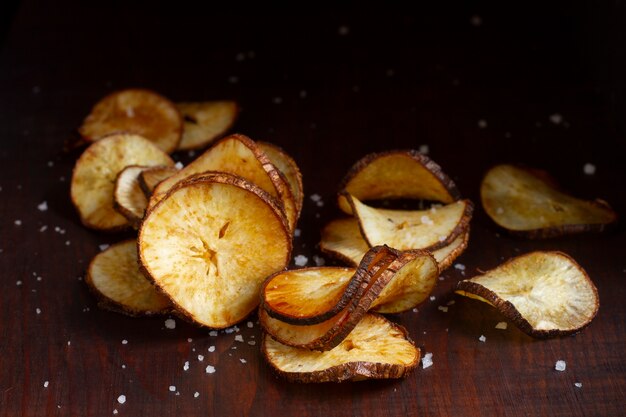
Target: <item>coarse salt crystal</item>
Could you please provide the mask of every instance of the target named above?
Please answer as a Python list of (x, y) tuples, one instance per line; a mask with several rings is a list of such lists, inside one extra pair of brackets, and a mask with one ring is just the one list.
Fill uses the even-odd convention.
[(213, 330), (209, 332), (209, 336), (214, 337), (216, 337), (218, 334), (218, 332), (214, 330)]
[(483, 119), (480, 119), (477, 124), (479, 128), (483, 129), (487, 127), (487, 121)]
[(247, 323), (247, 327), (249, 328), (253, 328), (254, 327), (254, 323), (252, 321), (248, 321)]
[(412, 310), (414, 313), (418, 313), (418, 309), (417, 308), (413, 308)]
[(17, 280), (16, 283), (17, 286), (21, 286), (22, 285), (22, 281), (21, 280)]
[(446, 312), (448, 312), (448, 307), (444, 306), (438, 306), (438, 310), (440, 310), (445, 313)]
[(47, 202), (45, 201), (44, 201), (37, 206), (37, 207), (39, 211), (46, 211), (48, 208)]
[(204, 356), (202, 355), (198, 355), (197, 357), (198, 361), (202, 361), (204, 360)]
[(248, 362), (244, 359), (242, 358), (241, 358), (240, 359), (241, 363), (244, 364)]
[(426, 144), (422, 144), (424, 145), (420, 145), (419, 150), (420, 153), (424, 154), (428, 154), (429, 152), (429, 146)]
[(198, 398), (200, 394), (198, 394), (200, 393), (196, 391), (194, 394), (194, 398)]
[(243, 336), (241, 335), (236, 335), (235, 337), (235, 341), (240, 342), (244, 342)]
[(124, 339), (121, 343), (124, 345), (128, 344), (128, 340)]
[(175, 163), (175, 168), (179, 170), (181, 170), (184, 166), (182, 162), (179, 161)]
[(207, 374), (211, 374), (216, 372), (216, 370), (214, 366), (210, 365), (208, 365), (205, 370)]
[(256, 345), (256, 342), (252, 340), (250, 341), (247, 342), (247, 343), (252, 346)]
[(549, 119), (553, 124), (558, 125), (563, 121), (563, 116), (558, 113), (556, 113), (549, 116)]
[(463, 264), (458, 263), (454, 265), (455, 269), (457, 269), (463, 271), (466, 269), (464, 264)]
[(126, 402), (126, 396), (124, 395), (120, 395), (117, 399), (118, 403), (123, 404)]
[(216, 346), (211, 346), (208, 348), (208, 352), (214, 352), (216, 348), (214, 347)]
[(432, 361), (433, 353), (426, 353), (422, 359), (422, 365), (423, 369), (425, 369), (433, 365), (433, 359)]
[(103, 251), (109, 248), (110, 245), (108, 244), (100, 244), (99, 246), (99, 250), (102, 251)]
[(189, 370), (190, 367), (189, 362), (190, 361), (186, 361), (184, 364), (183, 369), (185, 371)]
[(506, 321), (505, 323), (504, 321), (496, 324), (495, 328), (498, 329), (504, 330), (507, 329), (508, 325)]
[(295, 265), (298, 266), (304, 266), (307, 264), (308, 260), (309, 259), (305, 256), (303, 255), (297, 255), (294, 259)]
[(322, 197), (319, 194), (315, 193), (310, 196), (310, 198), (313, 202), (317, 202), (322, 201)]
[(555, 364), (555, 370), (560, 371), (565, 371), (566, 367), (566, 362), (562, 360), (557, 360), (557, 362)]
[(429, 297), (430, 301), (433, 301), (437, 298), (435, 296), (431, 296)]
[(41, 312), (42, 312), (40, 308), (36, 308), (36, 314), (41, 314)]
[(485, 341), (486, 343), (486, 337), (483, 335), (481, 335), (478, 339), (479, 341), (484, 343)]
[(46, 388), (49, 386), (49, 381), (45, 381), (43, 385), (45, 389)]
[(71, 243), (68, 239), (65, 243), (66, 246), (69, 246)]
[(187, 339), (188, 343), (190, 343), (194, 340), (191, 338), (189, 338)]
[(596, 171), (596, 166), (590, 163), (586, 163), (583, 168), (584, 173), (587, 175), (594, 175)]
[(575, 382), (574, 385), (574, 386), (578, 388), (582, 388), (582, 386), (583, 384), (579, 382)]
[(116, 409), (114, 409), (113, 412), (114, 415), (117, 415), (118, 414), (118, 410)]
[(175, 329), (176, 325), (176, 323), (174, 319), (166, 319), (165, 322), (165, 327), (168, 329)]
[(321, 266), (325, 265), (325, 259), (319, 256), (315, 255), (313, 256), (313, 260), (316, 266)]
[(169, 386), (169, 391), (171, 392), (175, 392), (176, 390), (176, 386), (172, 385)]
[(299, 229), (295, 229), (294, 232), (294, 237), (298, 237), (301, 236), (301, 230)]
[(47, 230), (48, 226), (46, 225), (42, 226), (39, 230), (41, 232), (43, 232)]
[(20, 226), (22, 225), (22, 221), (18, 219), (19, 220), (15, 220), (14, 223), (16, 226)]

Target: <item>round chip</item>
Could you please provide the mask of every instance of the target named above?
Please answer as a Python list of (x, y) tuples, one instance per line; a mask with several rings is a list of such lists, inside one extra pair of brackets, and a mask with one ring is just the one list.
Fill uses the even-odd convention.
[(290, 259), (291, 245), (289, 230), (278, 203), (268, 194), (255, 185), (239, 177), (224, 173), (206, 173), (188, 178), (174, 186), (160, 202), (150, 210), (142, 223), (139, 234), (139, 252), (141, 264), (146, 273), (161, 290), (169, 296), (181, 314), (199, 324), (214, 328), (226, 328), (242, 320), (258, 306), (261, 285), (266, 277), (286, 267)]
[(184, 128), (182, 138), (177, 150), (186, 150), (202, 148), (208, 145), (216, 139), (223, 135), (233, 125), (238, 113), (238, 107), (236, 102), (232, 101), (209, 101), (205, 102), (193, 102), (177, 103), (176, 105), (184, 120)]
[(139, 175), (144, 171), (148, 169), (154, 169), (149, 167), (132, 165), (125, 168), (118, 174), (115, 184), (114, 191), (114, 206), (116, 210), (130, 221), (133, 226), (137, 226), (141, 222), (148, 204), (148, 199), (141, 188), (139, 180)]
[(133, 165), (153, 166), (160, 165), (173, 165), (174, 163), (169, 156), (147, 140), (137, 135), (121, 134), (110, 136), (90, 145), (79, 158), (74, 168), (71, 185), (71, 197), (84, 225), (97, 230), (111, 231), (123, 229), (129, 226), (128, 220), (114, 209), (114, 189), (117, 176), (126, 166)]
[(108, 135), (116, 133), (128, 133), (140, 135), (148, 139), (165, 152), (170, 153), (175, 151), (181, 139), (183, 127), (183, 120), (175, 105), (167, 99), (153, 91), (142, 89), (128, 89), (113, 93), (105, 97), (96, 104), (79, 129), (80, 136), (89, 141), (97, 141)]
[(304, 194), (302, 176), (298, 166), (291, 156), (278, 146), (265, 142), (257, 142), (257, 146), (266, 154), (271, 161), (285, 177), (296, 205), (297, 212), (300, 213), (303, 205)]

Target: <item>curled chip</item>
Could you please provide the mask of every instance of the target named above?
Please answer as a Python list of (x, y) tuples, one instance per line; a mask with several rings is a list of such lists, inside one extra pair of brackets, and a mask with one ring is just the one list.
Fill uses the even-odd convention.
[(140, 262), (144, 271), (160, 290), (168, 296), (182, 315), (199, 324), (214, 328), (226, 328), (242, 320), (258, 306), (261, 286), (266, 277), (285, 268), (291, 257), (291, 236), (281, 208), (274, 198), (252, 183), (230, 174), (213, 172), (189, 177), (172, 187), (160, 201), (149, 211), (141, 225), (138, 242)]
[(289, 186), (296, 205), (297, 212), (300, 213), (303, 205), (304, 194), (302, 176), (298, 166), (291, 156), (278, 146), (265, 142), (257, 142), (258, 147), (267, 155), (272, 163), (278, 168), (279, 172), (283, 174)]
[(513, 233), (532, 238), (544, 238), (588, 231), (602, 231), (608, 225), (618, 220), (616, 213), (603, 200), (584, 201), (563, 193), (556, 188), (555, 181), (542, 171), (518, 167), (511, 165), (498, 165), (489, 170), (481, 183), (481, 197), (483, 208), (495, 223)]
[(113, 93), (103, 98), (96, 104), (79, 129), (80, 136), (89, 141), (96, 141), (108, 135), (116, 133), (127, 133), (140, 135), (148, 139), (165, 152), (170, 153), (175, 151), (181, 139), (183, 127), (183, 120), (175, 105), (167, 99), (153, 91), (142, 89), (128, 89)]
[(137, 254), (137, 240), (131, 239), (114, 245), (95, 256), (89, 266), (86, 278), (86, 282), (90, 288), (99, 298), (101, 307), (120, 312), (133, 316), (167, 313), (172, 307), (168, 299), (160, 293), (156, 289), (144, 276), (139, 270)]
[(186, 150), (202, 148), (208, 145), (216, 139), (223, 135), (234, 123), (238, 113), (238, 107), (236, 102), (232, 101), (207, 101), (205, 102), (191, 102), (177, 103), (176, 106), (184, 119), (184, 128), (181, 141), (178, 146), (178, 150)]
[[(426, 156), (414, 150), (401, 150), (369, 154), (354, 164), (342, 181), (339, 189), (351, 195), (362, 201), (389, 199), (417, 199), (438, 202), (448, 204), (460, 199), (460, 193), (453, 181), (444, 173), (439, 165)], [(341, 193), (339, 199), (339, 206), (345, 212), (351, 215), (351, 208)]]
[(599, 300), (597, 290), (586, 272), (569, 256), (560, 252), (533, 252), (515, 258), (477, 277), (459, 282), (456, 293), (485, 302), (495, 307), (508, 319), (513, 322), (523, 331), (533, 337), (542, 338), (571, 334), (580, 330), (591, 322), (599, 309)]
[(281, 376), (290, 381), (306, 383), (354, 381), (373, 379), (402, 378), (416, 367), (420, 359), (420, 350), (415, 347), (404, 328), (391, 322), (379, 315), (366, 314), (363, 318), (340, 344), (330, 351), (320, 352), (286, 346), (265, 335), (262, 342), (262, 354), (273, 369)]
[(132, 165), (123, 169), (118, 175), (115, 183), (114, 192), (114, 206), (116, 210), (130, 221), (133, 226), (138, 226), (144, 215), (148, 204), (148, 200), (141, 188), (139, 178), (141, 172), (152, 168), (143, 166)]
[(76, 163), (72, 176), (71, 187), (71, 194), (72, 200), (79, 213), (81, 220), (85, 226), (99, 230), (112, 231), (127, 228), (129, 224), (128, 220), (114, 209), (114, 192), (115, 184), (118, 174), (126, 167), (130, 165), (152, 166), (161, 165), (175, 165), (170, 157), (146, 139), (138, 135), (121, 134), (110, 136), (92, 144), (83, 153)]
[(150, 198), (156, 186), (162, 181), (168, 178), (178, 172), (177, 168), (173, 166), (157, 166), (142, 171), (139, 175), (139, 184), (144, 194), (148, 198)]

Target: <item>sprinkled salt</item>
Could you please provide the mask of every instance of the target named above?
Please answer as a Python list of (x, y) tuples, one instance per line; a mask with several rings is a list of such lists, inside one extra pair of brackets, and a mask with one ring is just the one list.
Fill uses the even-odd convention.
[(430, 297), (430, 301), (433, 301), (437, 298), (434, 296), (430, 296), (429, 299)]
[(558, 113), (556, 113), (549, 116), (549, 119), (553, 124), (558, 125), (563, 121), (563, 116)]
[(215, 330), (213, 330), (209, 332), (209, 336), (214, 337), (216, 337), (218, 334), (219, 333)]
[(457, 269), (463, 271), (465, 270), (465, 265), (463, 264), (458, 263), (454, 265), (455, 269)]
[(20, 226), (22, 225), (22, 221), (18, 219), (19, 220), (15, 220), (14, 223), (16, 226)]
[(65, 243), (66, 246), (69, 246), (71, 243), (68, 239)]
[(434, 224), (433, 220), (429, 217), (425, 215), (423, 215), (422, 217), (421, 215), (420, 221), (424, 224), (428, 225), (432, 225)]
[(204, 356), (202, 355), (198, 355), (197, 357), (198, 361), (202, 361), (204, 360)]
[(453, 305), (455, 304), (455, 300), (450, 300), (447, 304), (448, 306)]
[(555, 370), (560, 371), (565, 371), (566, 367), (566, 362), (562, 360), (558, 360), (555, 364)]
[(428, 154), (429, 152), (429, 146), (426, 144), (424, 144), (419, 146), (419, 152), (423, 154)]
[(126, 402), (126, 396), (124, 395), (120, 395), (117, 399), (118, 403), (123, 404)]
[(240, 342), (244, 342), (243, 336), (241, 335), (236, 335), (235, 337), (235, 341)]
[(481, 335), (478, 339), (479, 341), (484, 343), (485, 341), (486, 343), (486, 337), (483, 335)]
[(273, 103), (279, 105), (277, 104), (281, 104), (283, 100), (282, 98), (277, 96), (278, 97), (274, 97), (272, 100)]
[(182, 162), (179, 161), (175, 163), (175, 168), (179, 170), (181, 170), (184, 166)]
[(194, 340), (192, 338), (187, 338), (188, 343), (190, 343)]
[(174, 319), (166, 319), (165, 322), (165, 327), (168, 329), (175, 329), (176, 325), (176, 323)]
[(47, 202), (45, 201), (44, 201), (37, 206), (37, 207), (39, 211), (46, 211), (48, 208)]
[(198, 394), (200, 393), (196, 391), (194, 394), (194, 398), (198, 398), (200, 394)]
[(171, 392), (175, 392), (176, 390), (176, 386), (172, 385), (169, 386), (169, 391)]
[(43, 232), (47, 230), (48, 226), (46, 225), (42, 226), (39, 230), (41, 232)]
[(22, 281), (21, 280), (17, 280), (16, 283), (17, 286), (21, 286), (22, 285)]
[(487, 127), (487, 121), (483, 119), (480, 119), (477, 124), (479, 128), (483, 129)]
[(256, 345), (256, 342), (252, 340), (250, 341), (247, 342), (247, 343), (252, 346)]
[(438, 306), (438, 310), (439, 310), (445, 313), (446, 312), (448, 312), (448, 307), (444, 306)]
[(45, 389), (46, 388), (49, 386), (49, 381), (45, 381), (43, 385)]
[(208, 352), (214, 352), (216, 348), (214, 347), (216, 346), (211, 346), (208, 348)]
[(189, 370), (190, 367), (189, 362), (190, 361), (186, 361), (184, 364), (183, 369), (185, 371)]
[(582, 388), (582, 386), (583, 384), (579, 382), (575, 382), (574, 385), (574, 386), (578, 388)]
[(414, 313), (418, 313), (418, 309), (417, 308), (413, 308), (412, 310)]
[(301, 236), (301, 230), (299, 229), (295, 229), (294, 232), (294, 237), (298, 237)]
[(241, 358), (240, 359), (241, 363), (244, 364), (248, 362), (244, 359), (242, 358)]
[(99, 246), (99, 250), (102, 251), (103, 251), (109, 248), (109, 244), (100, 244)]
[(40, 308), (36, 308), (36, 314), (41, 314), (41, 312), (42, 312)]
[(583, 168), (584, 173), (587, 175), (594, 175), (596, 171), (596, 166), (590, 163), (586, 163)]
[(124, 339), (121, 343), (124, 345), (128, 344), (128, 340)]
[(211, 374), (216, 372), (216, 370), (214, 366), (210, 365), (208, 365), (205, 370), (207, 374)]
[(117, 415), (118, 414), (118, 410), (116, 409), (114, 409), (113, 412), (114, 415)]
[(432, 361), (433, 353), (428, 352), (430, 353), (426, 353), (422, 359), (422, 365), (423, 369), (425, 369), (433, 365), (433, 359)]
[(507, 322), (500, 322), (496, 324), (495, 328), (498, 329), (504, 330), (507, 329), (508, 325)]
[(325, 259), (319, 256), (315, 255), (313, 256), (313, 260), (316, 266), (321, 266), (325, 265)]
[(295, 265), (298, 266), (304, 266), (307, 264), (308, 260), (309, 259), (305, 256), (303, 255), (297, 255), (294, 259)]
[(248, 321), (247, 323), (247, 327), (249, 328), (253, 328), (254, 327), (254, 323), (252, 321)]
[(344, 25), (343, 25), (338, 28), (338, 34), (341, 36), (345, 36), (349, 34), (350, 30), (348, 26)]

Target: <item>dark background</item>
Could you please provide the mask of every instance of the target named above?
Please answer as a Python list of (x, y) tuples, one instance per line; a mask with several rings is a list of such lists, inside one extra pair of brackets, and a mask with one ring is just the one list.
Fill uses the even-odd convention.
[[(559, 3), (466, 1), (415, 5), (416, 10), (349, 3), (326, 11), (314, 2), (290, 10), (271, 5), (166, 3), (112, 1), (105, 7), (90, 2), (27, 0), (0, 4), (0, 283), (0, 416), (31, 415), (120, 415), (399, 415), (620, 415), (626, 398), (625, 315), (626, 239), (621, 225), (606, 234), (581, 235), (542, 241), (527, 241), (510, 237), (498, 230), (480, 208), (478, 189), (482, 175), (493, 163), (518, 162), (548, 170), (571, 192), (583, 198), (604, 197), (622, 216), (625, 210), (626, 102), (626, 7), (623, 1)], [(542, 341), (532, 340), (510, 324), (507, 331), (493, 329), (502, 318), (487, 306), (454, 296), (451, 289), (464, 275), (457, 269), (446, 270), (435, 292), (436, 300), (423, 303), (418, 312), (391, 317), (407, 327), (416, 344), (434, 355), (434, 366), (417, 370), (405, 380), (307, 386), (289, 384), (277, 379), (259, 356), (257, 346), (235, 342), (233, 333), (210, 337), (207, 331), (177, 320), (176, 330), (164, 330), (163, 318), (133, 319), (100, 310), (80, 278), (101, 244), (116, 242), (132, 235), (104, 235), (83, 229), (69, 200), (69, 178), (80, 149), (65, 151), (63, 145), (76, 138), (75, 130), (95, 102), (110, 91), (127, 87), (149, 87), (174, 100), (236, 99), (243, 109), (234, 129), (255, 139), (275, 142), (292, 154), (302, 169), (307, 197), (299, 225), (303, 234), (294, 241), (294, 254), (318, 255), (319, 228), (340, 214), (333, 201), (337, 185), (352, 163), (369, 152), (429, 145), (431, 155), (476, 205), (469, 248), (460, 259), (468, 277), (519, 254), (535, 250), (562, 250), (573, 256), (589, 273), (600, 292), (601, 308), (592, 325), (576, 336)], [(240, 325), (245, 341), (259, 340), (260, 330)], [(320, 209), (307, 196), (319, 193), (326, 203)], [(585, 162), (598, 167), (595, 176), (582, 173)], [(553, 371), (558, 359), (567, 361), (566, 372)], [(203, 371), (208, 363), (218, 368), (212, 376)], [(446, 314), (436, 308), (455, 300)], [(193, 157), (186, 153), (174, 156), (186, 163)], [(126, 404), (117, 404), (119, 394), (127, 395)], [(554, 114), (562, 115), (561, 124), (550, 121)], [(45, 200), (49, 210), (36, 209)], [(181, 369), (190, 360), (191, 370)]]

